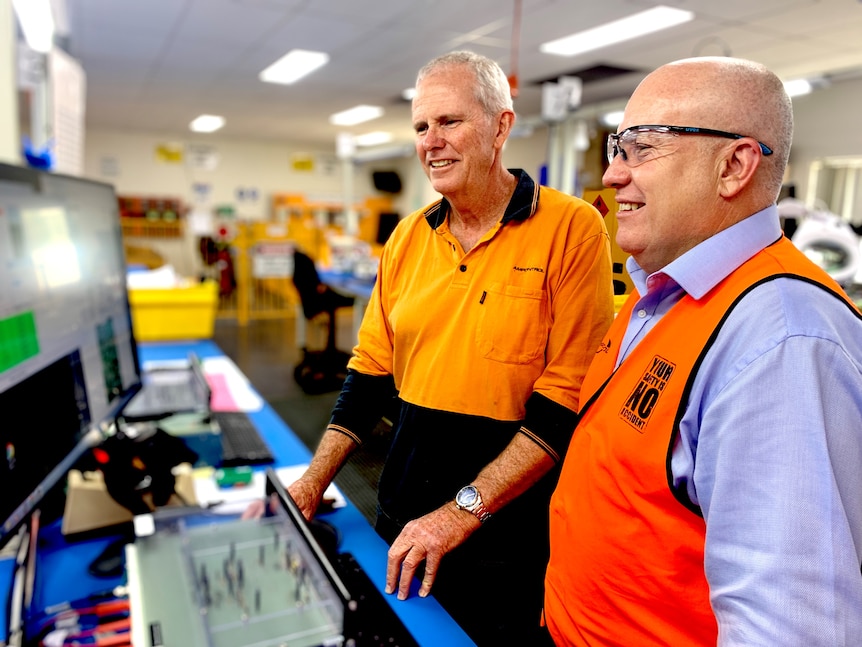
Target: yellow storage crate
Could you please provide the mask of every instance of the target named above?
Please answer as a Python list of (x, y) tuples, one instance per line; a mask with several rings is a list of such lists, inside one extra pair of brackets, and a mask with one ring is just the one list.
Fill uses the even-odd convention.
[(129, 296), (134, 334), (137, 341), (150, 341), (204, 339), (213, 337), (215, 319), (218, 302), (218, 287), (215, 281), (210, 280), (185, 287), (163, 288), (133, 288), (129, 290)]

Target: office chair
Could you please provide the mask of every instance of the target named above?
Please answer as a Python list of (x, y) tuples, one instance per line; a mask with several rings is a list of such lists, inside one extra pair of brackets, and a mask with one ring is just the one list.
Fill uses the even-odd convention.
[(304, 317), (308, 322), (324, 312), (327, 316), (327, 340), (325, 348), (321, 351), (309, 351), (307, 347), (303, 348), (303, 360), (295, 367), (294, 377), (306, 393), (321, 393), (340, 389), (347, 373), (346, 366), (351, 354), (340, 351), (336, 345), (336, 309), (353, 306), (354, 298), (340, 294), (321, 281), (313, 260), (307, 255), (297, 250), (294, 254), (293, 283), (300, 297)]

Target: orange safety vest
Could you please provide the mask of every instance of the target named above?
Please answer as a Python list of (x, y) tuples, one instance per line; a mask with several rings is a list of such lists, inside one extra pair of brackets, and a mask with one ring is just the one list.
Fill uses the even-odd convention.
[(811, 281), (848, 300), (836, 283), (784, 238), (744, 263), (699, 301), (685, 295), (655, 326), (614, 373), (616, 358), (637, 295), (627, 300), (593, 361), (582, 386), (582, 417), (573, 435), (550, 507), (550, 560), (546, 575), (545, 622), (558, 645), (687, 645), (716, 645), (717, 625), (709, 602), (709, 590), (704, 571), (705, 522), (698, 507), (689, 501), (685, 491), (673, 493), (670, 460), (688, 389), (724, 318), (742, 296), (762, 282), (788, 276)]

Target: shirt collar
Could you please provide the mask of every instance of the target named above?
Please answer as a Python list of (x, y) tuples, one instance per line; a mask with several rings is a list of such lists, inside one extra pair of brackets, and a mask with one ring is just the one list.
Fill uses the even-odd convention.
[[(501, 220), (502, 225), (512, 220), (519, 221), (525, 220), (534, 214), (538, 205), (539, 187), (523, 169), (508, 169), (517, 179), (516, 188)], [(432, 229), (436, 229), (445, 221), (450, 209), (450, 204), (445, 197), (430, 206), (424, 213), (427, 222)]]
[[(696, 246), (655, 273), (667, 275), (695, 299), (700, 299), (733, 271), (754, 255), (780, 238), (781, 230), (777, 207), (772, 205), (714, 235)], [(639, 294), (646, 295), (649, 277), (630, 256), (627, 260), (627, 269)]]

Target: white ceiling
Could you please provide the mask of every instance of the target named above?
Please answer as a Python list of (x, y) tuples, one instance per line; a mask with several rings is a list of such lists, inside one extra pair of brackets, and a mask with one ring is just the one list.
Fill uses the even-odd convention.
[[(626, 98), (643, 74), (670, 60), (697, 55), (732, 55), (764, 62), (785, 79), (813, 75), (828, 75), (837, 83), (862, 71), (862, 2), (855, 0), (669, 0), (664, 3), (696, 12), (694, 22), (570, 59), (540, 53), (539, 44), (663, 3), (644, 0), (263, 0), (66, 0), (68, 28), (67, 49), (84, 67), (87, 78), (87, 128), (185, 135), (190, 121), (201, 113), (223, 115), (228, 122), (220, 134), (334, 147), (338, 131), (392, 130), (400, 141), (412, 141), (409, 104), (399, 99), (402, 90), (412, 85), (418, 69), (431, 57), (457, 48), (471, 49), (496, 59), (508, 74), (518, 71), (520, 91), (514, 106), (520, 117), (534, 117), (542, 111), (540, 82), (601, 65), (636, 70), (611, 79), (585, 82), (583, 99), (585, 105)], [(293, 47), (326, 51), (331, 57), (328, 65), (290, 87), (263, 83), (257, 79), (260, 71)], [(327, 116), (360, 103), (379, 105), (386, 109), (386, 116), (348, 129), (330, 126)]]

